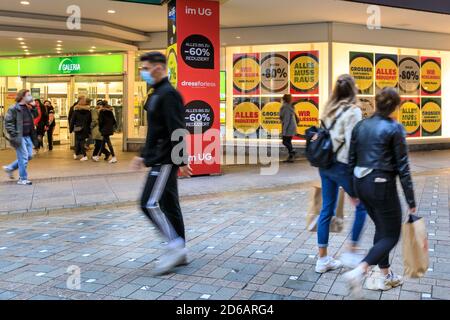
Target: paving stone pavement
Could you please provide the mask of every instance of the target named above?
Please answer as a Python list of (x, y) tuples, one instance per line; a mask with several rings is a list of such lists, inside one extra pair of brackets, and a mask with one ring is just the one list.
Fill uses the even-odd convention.
[[(159, 299), (163, 300), (224, 299), (269, 299), (321, 300), (350, 299), (341, 275), (345, 270), (339, 270), (320, 275), (313, 272), (316, 259), (316, 235), (305, 231), (305, 222), (309, 193), (308, 187), (299, 188), (285, 187), (268, 190), (253, 190), (191, 198), (182, 201), (185, 218), (191, 263), (172, 274), (160, 277), (151, 276), (152, 262), (163, 254), (164, 244), (145, 216), (134, 206), (117, 209), (87, 209), (67, 214), (54, 214), (46, 216), (32, 216), (2, 221), (0, 225), (0, 299)], [(433, 175), (421, 175), (414, 178), (419, 207), (418, 213), (427, 221), (430, 250), (430, 269), (423, 279), (406, 279), (402, 287), (384, 292), (364, 290), (366, 299), (384, 300), (433, 299), (450, 299), (449, 174), (444, 173)], [(346, 217), (345, 230), (339, 234), (331, 234), (329, 252), (334, 255), (341, 253), (348, 239), (353, 215), (350, 205), (346, 203), (345, 213)], [(373, 237), (373, 224), (368, 222), (360, 245), (365, 249), (369, 248)], [(80, 268), (81, 284), (79, 290), (69, 290), (67, 284), (72, 282), (71, 271)], [(392, 258), (394, 271), (402, 273), (401, 245), (398, 245)]]

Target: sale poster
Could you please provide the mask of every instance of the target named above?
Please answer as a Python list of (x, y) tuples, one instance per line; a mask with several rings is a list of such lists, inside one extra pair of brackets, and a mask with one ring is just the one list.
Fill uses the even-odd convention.
[(233, 93), (236, 95), (256, 95), (260, 94), (260, 53), (252, 53), (250, 54), (237, 54), (233, 55)]
[(359, 105), (361, 109), (363, 117), (363, 119), (365, 119), (371, 117), (375, 111), (375, 98), (373, 97), (359, 97)]
[(406, 132), (408, 137), (421, 137), (421, 119), (420, 98), (402, 98), (401, 104), (399, 110), (399, 121), (403, 126)]
[(356, 52), (350, 52), (350, 74), (355, 80), (356, 85), (358, 89), (358, 94), (368, 95), (372, 95), (374, 92), (374, 53)]
[(318, 97), (306, 97), (298, 99), (293, 102), (295, 111), (299, 119), (299, 122), (297, 128), (297, 132), (301, 138), (305, 138), (305, 134), (306, 130), (310, 128), (319, 124), (319, 101)]
[(376, 68), (375, 66), (376, 72), (375, 76), (376, 90), (376, 94), (386, 87), (392, 87), (396, 88), (398, 85), (398, 56), (390, 54), (376, 54), (375, 56)]
[(282, 130), (282, 126), (280, 118), (280, 113), (281, 105), (280, 98), (268, 97), (264, 97), (266, 98), (262, 98), (261, 105), (262, 105), (261, 116), (261, 125), (264, 130), (268, 136), (281, 136)]
[(402, 96), (418, 96), (420, 91), (420, 61), (419, 57), (415, 56), (399, 56), (399, 94)]
[(298, 52), (290, 52), (290, 94), (319, 94), (319, 51), (300, 51)]
[(423, 96), (441, 96), (441, 58), (425, 57), (421, 57), (421, 92)]
[(288, 72), (289, 68), (288, 53), (286, 52), (279, 52), (275, 53), (261, 53), (261, 90), (263, 94), (283, 94), (288, 93), (288, 88), (289, 84), (288, 79)]
[(234, 124), (235, 134), (238, 137), (247, 137), (256, 138), (260, 127), (261, 121), (261, 116), (260, 103), (259, 98), (235, 98), (234, 101), (233, 120)]
[(421, 108), (422, 126), (422, 136), (426, 137), (427, 136), (442, 136), (442, 121), (441, 98), (422, 98)]

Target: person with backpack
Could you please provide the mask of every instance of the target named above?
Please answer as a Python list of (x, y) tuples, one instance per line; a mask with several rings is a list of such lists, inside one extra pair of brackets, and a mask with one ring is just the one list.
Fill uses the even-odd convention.
[(411, 215), (416, 212), (416, 204), (412, 179), (409, 164), (406, 136), (403, 126), (390, 117), (399, 106), (401, 101), (400, 97), (395, 88), (384, 88), (376, 97), (376, 114), (358, 124), (353, 131), (350, 148), (349, 165), (354, 174), (354, 183), (357, 196), (366, 207), (369, 215), (375, 225), (374, 245), (363, 260), (355, 269), (344, 274), (344, 279), (348, 282), (352, 295), (360, 295), (364, 278), (370, 266), (378, 265), (383, 276), (376, 282), (379, 290), (388, 290), (402, 284), (402, 278), (394, 273), (390, 267), (389, 254), (396, 245), (400, 237), (402, 225), (402, 208), (397, 190), (396, 177), (399, 176), (409, 210)]
[[(322, 127), (311, 138), (311, 128), (307, 132), (307, 156), (313, 165), (318, 166), (322, 185), (322, 209), (319, 217), (317, 229), (319, 256), (314, 270), (318, 273), (322, 273), (339, 268), (344, 264), (340, 261), (329, 256), (327, 251), (331, 219), (335, 214), (340, 186), (351, 198), (353, 203), (356, 207), (355, 218), (352, 230), (351, 243), (349, 250), (344, 255), (346, 265), (353, 266), (363, 259), (357, 253), (357, 246), (366, 218), (366, 211), (363, 205), (357, 202), (353, 186), (353, 178), (348, 165), (348, 158), (352, 131), (358, 122), (362, 120), (362, 112), (357, 103), (357, 90), (354, 79), (349, 75), (341, 75), (337, 80), (331, 97), (326, 105), (321, 119)], [(318, 152), (318, 157), (314, 157), (314, 151)], [(328, 153), (321, 153), (326, 149)]]
[(75, 132), (75, 149), (74, 160), (77, 160), (80, 155), (83, 157), (79, 161), (86, 161), (88, 160), (85, 147), (86, 140), (89, 136), (91, 132), (91, 126), (92, 118), (90, 105), (91, 99), (83, 97), (79, 102), (74, 108), (73, 114), (71, 118), (70, 127), (70, 133)]
[[(103, 141), (101, 146), (101, 150), (106, 149), (106, 144), (112, 157), (108, 162), (112, 164), (118, 162), (110, 138), (114, 134), (115, 128), (117, 123), (113, 111), (113, 107), (108, 104), (105, 100), (99, 112), (99, 129), (101, 134), (103, 138)], [(108, 153), (105, 157), (106, 161), (109, 157)]]
[(289, 94), (285, 94), (282, 98), (283, 103), (280, 109), (280, 113), (279, 114), (282, 125), (282, 142), (284, 146), (288, 149), (289, 156), (286, 162), (290, 163), (294, 162), (295, 154), (292, 143), (292, 139), (297, 133), (297, 124), (299, 121), (299, 119), (295, 112), (294, 108), (292, 104), (292, 96)]

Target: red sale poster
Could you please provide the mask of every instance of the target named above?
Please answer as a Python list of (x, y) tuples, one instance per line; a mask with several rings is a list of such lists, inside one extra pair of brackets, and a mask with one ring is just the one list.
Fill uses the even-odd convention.
[(319, 94), (319, 51), (300, 51), (298, 52), (290, 52), (290, 94)]
[(190, 162), (194, 175), (200, 175), (220, 173), (220, 49), (219, 2), (206, 0), (172, 0), (168, 5), (169, 27), (168, 57), (171, 82), (175, 85), (182, 95), (186, 106), (186, 127), (190, 133), (188, 141), (188, 149), (190, 156)]
[(422, 96), (441, 96), (441, 58), (431, 57), (421, 57), (421, 92)]
[(248, 54), (235, 54), (233, 57), (233, 91), (234, 95), (258, 95), (260, 92), (261, 70), (260, 65), (260, 53), (250, 53)]
[[(305, 138), (305, 131), (311, 127), (319, 125), (319, 98), (314, 96), (306, 97), (297, 99), (293, 101), (294, 108), (296, 114), (299, 119), (299, 122), (297, 126), (297, 133), (302, 140)], [(300, 138), (296, 138), (297, 141)]]

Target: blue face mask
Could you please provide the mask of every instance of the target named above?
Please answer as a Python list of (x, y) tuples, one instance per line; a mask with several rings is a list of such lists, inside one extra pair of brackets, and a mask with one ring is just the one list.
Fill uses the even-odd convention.
[(153, 86), (155, 84), (155, 80), (154, 78), (149, 71), (147, 71), (141, 70), (140, 73), (142, 80), (146, 81), (150, 86)]

